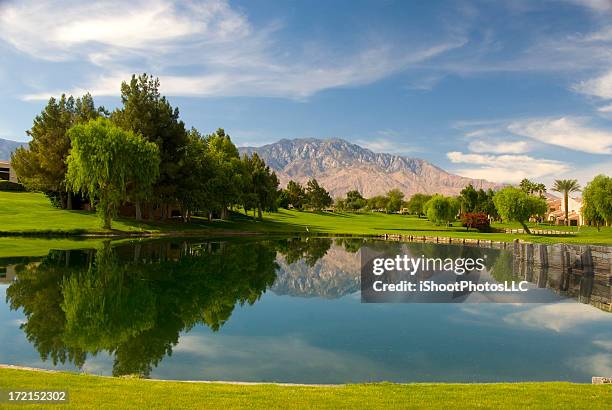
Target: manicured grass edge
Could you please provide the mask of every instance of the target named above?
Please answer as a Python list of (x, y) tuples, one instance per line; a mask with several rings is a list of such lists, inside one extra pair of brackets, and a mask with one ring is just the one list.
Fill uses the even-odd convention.
[(559, 382), (504, 383), (474, 384), (417, 383), (411, 384), (381, 383), (326, 385), (310, 385), (265, 383), (193, 382), (146, 380), (134, 378), (118, 378), (42, 370), (38, 370), (0, 366), (0, 390), (68, 390), (69, 406), (79, 408), (133, 408), (146, 406), (156, 408), (189, 408), (200, 407), (255, 408), (285, 407), (296, 408), (369, 408), (442, 407), (459, 405), (463, 408), (587, 408), (591, 409), (608, 408), (612, 403), (612, 385), (596, 385)]

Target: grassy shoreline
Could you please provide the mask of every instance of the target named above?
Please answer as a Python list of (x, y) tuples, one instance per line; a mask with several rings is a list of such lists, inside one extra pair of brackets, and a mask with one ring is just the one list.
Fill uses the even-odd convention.
[(352, 384), (331, 386), (306, 385), (206, 383), (190, 382), (145, 380), (129, 378), (117, 378), (69, 373), (0, 368), (0, 390), (69, 390), (69, 402), (67, 406), (47, 404), (43, 407), (108, 408), (198, 408), (203, 406), (217, 408), (376, 408), (455, 407), (459, 403), (466, 408), (482, 407), (487, 408), (572, 408), (599, 409), (608, 408), (612, 403), (612, 385), (595, 385), (560, 382), (506, 383), (479, 384), (429, 383), (403, 384), (387, 383)]
[[(437, 226), (423, 218), (393, 214), (369, 213), (356, 214), (346, 213), (303, 212), (284, 210), (266, 215), (262, 222), (240, 213), (228, 221), (217, 220), (210, 222), (202, 218), (194, 218), (190, 224), (177, 221), (161, 222), (137, 221), (127, 218), (120, 218), (113, 222), (113, 231), (101, 230), (96, 213), (85, 211), (67, 211), (53, 208), (44, 195), (37, 193), (14, 193), (0, 192), (0, 237), (95, 238), (165, 237), (188, 236), (236, 236), (282, 234), (287, 235), (318, 235), (370, 237), (388, 235), (423, 236), (445, 238), (461, 238), (511, 242), (516, 239), (537, 243), (567, 243), (612, 245), (612, 228), (604, 228), (600, 231), (590, 227), (539, 226), (531, 225), (536, 228), (556, 231), (554, 235), (540, 235), (515, 234), (500, 232), (484, 233), (466, 230), (459, 226), (447, 227)], [(517, 229), (519, 224), (494, 224), (497, 229)]]

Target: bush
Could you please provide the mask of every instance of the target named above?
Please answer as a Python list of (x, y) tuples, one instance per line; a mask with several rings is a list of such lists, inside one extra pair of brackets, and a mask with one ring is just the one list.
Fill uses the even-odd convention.
[(22, 184), (10, 181), (2, 180), (0, 182), (0, 191), (5, 191), (22, 192), (26, 191), (26, 189)]
[(489, 232), (491, 229), (489, 220), (487, 214), (483, 213), (464, 213), (461, 217), (462, 226), (466, 227), (467, 229), (474, 228), (482, 232)]

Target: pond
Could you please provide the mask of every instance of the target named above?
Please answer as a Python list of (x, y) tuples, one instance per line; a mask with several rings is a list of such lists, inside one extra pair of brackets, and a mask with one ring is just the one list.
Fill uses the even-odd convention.
[(453, 255), (464, 254), (486, 256), (486, 272), (500, 281), (518, 273), (512, 251), (440, 244), (397, 244), (361, 239), (309, 237), (284, 239), (164, 240), (135, 241), (118, 245), (107, 243), (96, 249), (52, 250), (44, 257), (0, 259), (0, 363), (119, 376), (133, 374), (159, 379), (265, 381), (305, 383), (340, 383), (373, 381), (422, 382), (568, 381), (589, 382), (592, 376), (612, 376), (612, 314), (593, 304), (584, 289), (610, 290), (610, 280), (584, 286), (584, 278), (563, 276), (562, 284), (553, 276), (531, 278), (534, 287), (545, 294), (547, 303), (453, 303), (361, 303), (360, 284), (361, 250), (363, 246), (385, 247), (396, 246), (411, 254)]

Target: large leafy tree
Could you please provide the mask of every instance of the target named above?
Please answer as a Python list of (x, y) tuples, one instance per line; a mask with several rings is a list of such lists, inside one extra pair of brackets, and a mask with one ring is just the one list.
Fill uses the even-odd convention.
[(303, 186), (298, 182), (290, 180), (287, 185), (286, 190), (288, 202), (291, 206), (295, 209), (301, 210), (304, 205), (306, 201), (306, 193)]
[(188, 139), (187, 143), (184, 147), (184, 153), (180, 170), (181, 183), (177, 188), (177, 198), (180, 205), (182, 217), (184, 221), (188, 221), (192, 213), (199, 211), (208, 211), (209, 215), (215, 208), (216, 204), (209, 191), (211, 179), (215, 177), (215, 168), (209, 152), (206, 140), (194, 127), (188, 133)]
[(346, 193), (346, 199), (343, 203), (344, 208), (351, 211), (356, 211), (366, 206), (367, 202), (358, 190), (353, 190)]
[(493, 198), (497, 211), (503, 220), (519, 222), (523, 227), (526, 233), (531, 233), (526, 223), (531, 216), (541, 216), (546, 212), (547, 208), (546, 202), (543, 198), (530, 195), (520, 189), (513, 187), (506, 187), (495, 194)]
[(320, 210), (326, 207), (331, 205), (333, 201), (329, 193), (321, 186), (319, 184), (317, 180), (313, 178), (314, 179), (309, 180), (306, 188), (307, 202), (310, 207), (315, 210)]
[(594, 225), (598, 228), (605, 223), (612, 224), (612, 177), (601, 174), (597, 176), (590, 182), (586, 186), (583, 191), (583, 204), (582, 211), (584, 217), (589, 224)]
[(412, 214), (419, 216), (425, 215), (425, 210), (424, 205), (431, 199), (431, 195), (424, 194), (420, 193), (416, 193), (410, 198), (407, 204), (408, 211)]
[(460, 209), (460, 204), (458, 200), (454, 198), (441, 195), (438, 194), (433, 196), (425, 205), (425, 211), (428, 219), (437, 224), (445, 223), (446, 224), (451, 223), (455, 220)]
[(243, 165), (240, 160), (238, 150), (231, 140), (231, 137), (221, 128), (214, 133), (207, 136), (205, 140), (214, 171), (214, 175), (208, 182), (207, 190), (214, 201), (214, 210), (218, 211), (222, 219), (226, 219), (228, 215), (228, 207), (241, 202), (241, 195), (244, 185), (249, 182), (244, 180)]
[(243, 158), (245, 177), (245, 194), (252, 198), (253, 204), (257, 210), (259, 220), (263, 219), (262, 213), (263, 209), (270, 210), (275, 210), (279, 182), (276, 175), (264, 162), (256, 152), (250, 157), (246, 156)]
[(128, 198), (128, 191), (144, 192), (150, 189), (159, 174), (159, 149), (155, 144), (144, 140), (141, 136), (114, 126), (109, 120), (100, 118), (85, 124), (77, 124), (67, 131), (72, 143), (72, 150), (67, 159), (68, 166), (66, 179), (69, 187), (75, 191), (82, 191), (89, 195), (92, 202), (97, 201), (97, 210), (100, 216), (103, 228), (110, 229), (112, 220), (120, 203)]
[(26, 132), (32, 138), (28, 146), (19, 148), (12, 155), (11, 162), (21, 183), (30, 189), (43, 191), (53, 196), (59, 196), (61, 207), (71, 209), (72, 205), (72, 196), (67, 192), (65, 180), (66, 168), (66, 159), (72, 146), (67, 133), (68, 129), (75, 124), (82, 123), (106, 114), (104, 107), (96, 108), (92, 97), (89, 93), (75, 100), (72, 96), (62, 95), (59, 99), (51, 98), (40, 114), (35, 117), (32, 128)]
[(387, 212), (396, 212), (400, 211), (402, 206), (404, 195), (399, 189), (393, 189), (386, 193), (387, 201), (386, 208)]
[(580, 186), (576, 179), (565, 179), (563, 180), (555, 180), (554, 182), (553, 189), (554, 191), (562, 193), (564, 198), (565, 220), (565, 224), (569, 227), (569, 223), (568, 216), (569, 212), (568, 205), (570, 192), (571, 193), (580, 191)]
[[(184, 148), (187, 142), (187, 132), (183, 123), (179, 118), (179, 108), (173, 108), (165, 97), (161, 95), (159, 90), (160, 84), (159, 79), (146, 74), (133, 75), (130, 81), (121, 83), (121, 99), (123, 107), (114, 111), (111, 116), (113, 121), (122, 128), (141, 135), (146, 140), (154, 143), (158, 146), (160, 158), (160, 175), (153, 188), (153, 196), (160, 207), (162, 218), (170, 216), (170, 206), (178, 201), (177, 194), (178, 188), (182, 182), (181, 168), (182, 164), (182, 158), (185, 153)], [(152, 213), (150, 208), (149, 217)]]

